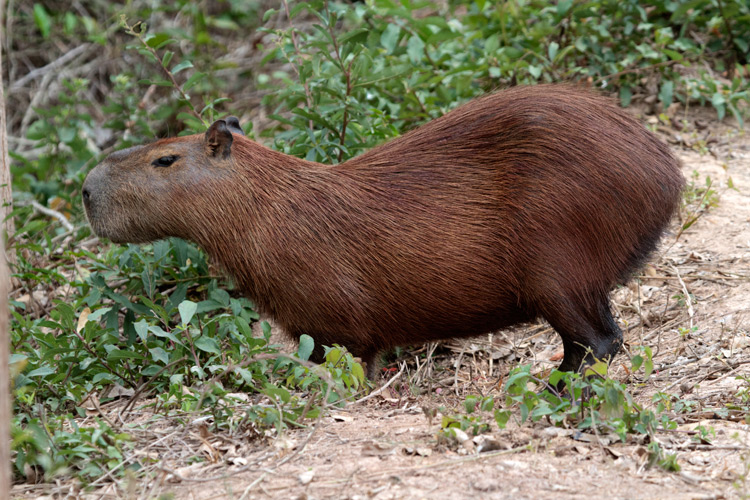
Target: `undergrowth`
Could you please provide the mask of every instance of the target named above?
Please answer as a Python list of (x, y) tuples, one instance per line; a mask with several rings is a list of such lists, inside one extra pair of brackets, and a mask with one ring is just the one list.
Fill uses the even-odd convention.
[[(677, 429), (676, 416), (693, 408), (696, 403), (659, 392), (653, 396), (653, 410), (635, 402), (628, 389), (628, 384), (608, 378), (608, 365), (599, 361), (580, 374), (553, 370), (546, 381), (532, 375), (532, 365), (522, 365), (511, 370), (504, 384), (505, 401), (501, 408), (497, 408), (493, 397), (468, 396), (464, 403), (463, 413), (456, 413), (441, 407), (442, 418), (440, 439), (455, 437), (455, 428), (476, 435), (491, 431), (493, 420), (499, 429), (505, 429), (511, 422), (518, 426), (528, 423), (544, 422), (548, 425), (577, 430), (591, 434), (595, 442), (607, 444), (613, 441), (628, 442), (636, 441), (646, 446), (649, 466), (657, 466), (670, 471), (679, 471), (676, 454), (667, 452), (657, 437), (657, 432)], [(641, 380), (647, 380), (653, 369), (650, 349), (644, 347), (644, 355), (635, 355), (631, 361), (631, 377), (643, 369)]]

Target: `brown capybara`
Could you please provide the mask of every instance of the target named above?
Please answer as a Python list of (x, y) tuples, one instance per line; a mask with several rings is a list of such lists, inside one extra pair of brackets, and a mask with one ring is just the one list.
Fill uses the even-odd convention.
[(94, 232), (115, 242), (146, 242), (175, 236), (197, 242), (232, 275), (240, 289), (292, 336), (311, 335), (317, 346), (340, 344), (362, 358), (373, 376), (377, 352), (394, 346), (482, 334), (543, 316), (562, 337), (564, 348), (563, 370), (575, 370), (594, 359), (607, 359), (618, 352), (623, 336), (610, 312), (609, 293), (615, 284), (625, 282), (652, 252), (676, 208), (684, 182), (679, 165), (666, 145), (606, 98), (569, 86), (542, 85), (515, 88), (481, 97), (417, 129), (337, 166), (320, 165), (274, 151), (242, 136), (237, 119), (218, 120), (203, 134), (167, 139), (113, 153), (90, 172), (83, 186), (84, 206)]

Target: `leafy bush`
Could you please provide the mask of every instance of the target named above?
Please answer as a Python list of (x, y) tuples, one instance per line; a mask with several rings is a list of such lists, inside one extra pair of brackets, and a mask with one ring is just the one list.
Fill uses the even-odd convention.
[[(747, 65), (750, 54), (750, 6), (741, 0), (715, 5), (711, 2), (652, 2), (647, 9), (636, 0), (577, 3), (572, 1), (501, 3), (482, 1), (453, 4), (449, 15), (420, 15), (432, 5), (428, 2), (400, 3), (384, 0), (353, 6), (319, 0), (299, 3), (289, 10), (292, 20), (313, 17), (313, 28), (304, 31), (294, 27), (272, 31), (279, 39), (265, 60), (288, 63), (292, 71), (276, 70), (259, 78), (260, 88), (279, 89), (266, 96), (266, 105), (275, 106), (278, 125), (263, 132), (274, 137), (277, 149), (312, 160), (333, 164), (439, 115), (470, 98), (499, 87), (565, 80), (584, 80), (619, 93), (623, 105), (629, 105), (635, 88), (654, 86), (664, 108), (674, 101), (712, 103), (721, 119), (728, 109), (742, 124), (740, 102), (750, 102)], [(727, 79), (715, 78), (705, 67), (706, 63), (727, 74)], [(708, 31), (705, 37), (697, 41), (689, 34), (696, 29)]]
[[(667, 470), (679, 471), (676, 456), (665, 452), (656, 438), (657, 431), (674, 430), (677, 426), (671, 415), (692, 410), (696, 403), (661, 393), (656, 393), (653, 398), (655, 409), (647, 409), (634, 402), (625, 384), (607, 377), (607, 363), (599, 362), (587, 369), (584, 375), (553, 370), (548, 381), (539, 380), (531, 372), (531, 365), (520, 366), (512, 369), (505, 383), (505, 408), (494, 410), (495, 402), (493, 397), (468, 396), (464, 403), (465, 414), (455, 414), (441, 407), (442, 419), (439, 438), (449, 438), (455, 435), (453, 428), (471, 432), (475, 435), (491, 431), (490, 422), (493, 418), (499, 429), (505, 429), (511, 419), (515, 419), (519, 425), (529, 422), (545, 421), (549, 424), (599, 435), (615, 435), (625, 443), (630, 435), (640, 435), (647, 445), (649, 456), (649, 465), (657, 465)], [(644, 356), (636, 355), (632, 358), (632, 374), (637, 373), (640, 368), (644, 368), (643, 376), (647, 379), (652, 370), (650, 349), (644, 348)]]

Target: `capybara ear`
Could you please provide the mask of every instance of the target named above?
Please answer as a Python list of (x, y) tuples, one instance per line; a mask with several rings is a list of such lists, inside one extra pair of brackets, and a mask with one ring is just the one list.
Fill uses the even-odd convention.
[(209, 156), (217, 156), (223, 158), (228, 157), (231, 151), (231, 147), (233, 139), (231, 131), (229, 129), (225, 120), (216, 120), (205, 133), (205, 141), (206, 151)]
[(244, 132), (241, 127), (239, 119), (235, 116), (231, 116), (224, 118), (225, 122), (231, 133), (239, 134), (245, 136)]

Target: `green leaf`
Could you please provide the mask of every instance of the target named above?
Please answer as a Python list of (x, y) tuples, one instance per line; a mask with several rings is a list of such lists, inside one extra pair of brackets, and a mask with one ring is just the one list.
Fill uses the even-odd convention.
[(473, 396), (468, 396), (463, 403), (464, 408), (466, 412), (470, 414), (474, 412), (476, 408), (477, 398)]
[(721, 120), (724, 118), (726, 109), (725, 106), (726, 100), (723, 94), (719, 90), (713, 94), (711, 98), (711, 102), (713, 106), (717, 111), (718, 119)]
[(490, 55), (494, 55), (497, 51), (499, 47), (499, 37), (496, 33), (488, 37), (485, 43), (485, 54)]
[(299, 337), (299, 345), (297, 353), (298, 357), (303, 360), (307, 361), (312, 353), (314, 348), (314, 341), (312, 337), (308, 335), (304, 334)]
[(680, 61), (684, 60), (684, 56), (680, 53), (676, 51), (668, 49), (664, 48), (666, 49), (662, 49), (662, 52), (668, 56), (671, 60)]
[(74, 127), (68, 127), (62, 126), (58, 128), (58, 136), (61, 142), (66, 144), (70, 144), (77, 136), (77, 129)]
[(183, 91), (187, 92), (191, 88), (196, 84), (202, 79), (206, 77), (206, 74), (201, 72), (195, 72), (183, 85)]
[(343, 355), (342, 349), (335, 347), (329, 350), (326, 354), (325, 358), (327, 363), (332, 365), (336, 365), (339, 361)]
[(644, 370), (644, 375), (647, 380), (653, 371), (654, 368), (652, 356), (652, 349), (646, 345), (643, 350), (646, 354)]
[(494, 398), (490, 397), (485, 397), (487, 398), (483, 398), (481, 405), (481, 410), (484, 411), (491, 411), (494, 407)]
[(550, 61), (550, 62), (555, 61), (555, 59), (559, 49), (559, 44), (556, 42), (551, 42), (548, 47), (548, 57)]
[(252, 338), (253, 336), (252, 331), (248, 322), (243, 318), (239, 316), (235, 316), (235, 323), (241, 335), (246, 338)]
[(67, 34), (72, 34), (77, 25), (77, 19), (75, 15), (71, 12), (66, 12), (64, 18), (64, 22), (65, 30)]
[(627, 86), (628, 85), (623, 85), (620, 89), (619, 93), (621, 105), (623, 107), (627, 107), (630, 105), (632, 98), (632, 92), (631, 87)]
[(88, 321), (98, 321), (101, 317), (102, 316), (107, 313), (111, 310), (111, 307), (103, 307), (89, 314), (88, 319)]
[(26, 375), (29, 377), (42, 377), (53, 374), (58, 371), (48, 366), (42, 366), (31, 371)]
[(172, 59), (173, 55), (174, 57), (174, 52), (170, 51), (165, 51), (164, 55), (162, 58), (162, 67), (167, 68)]
[(538, 66), (530, 65), (528, 68), (529, 73), (536, 79), (537, 79), (541, 76), (542, 72), (542, 67)]
[(631, 358), (631, 369), (634, 373), (635, 372), (642, 366), (643, 362), (643, 357), (639, 355), (636, 355)]
[(173, 67), (171, 71), (173, 75), (175, 75), (184, 70), (189, 68), (193, 68), (193, 63), (188, 60), (184, 60), (179, 63)]
[(178, 309), (181, 319), (182, 324), (185, 325), (189, 324), (191, 320), (197, 309), (197, 304), (189, 300), (185, 300), (179, 304)]
[(494, 416), (497, 424), (500, 429), (505, 429), (506, 425), (510, 418), (511, 414), (510, 410), (496, 410)]
[(263, 321), (262, 323), (261, 321), (261, 328), (265, 339), (269, 341), (272, 331), (271, 324), (267, 321)]
[(424, 56), (424, 49), (425, 45), (421, 38), (415, 35), (413, 35), (409, 40), (407, 44), (407, 54), (412, 63), (416, 64), (420, 62)]
[(144, 41), (145, 39), (147, 45), (153, 49), (157, 50), (170, 43), (176, 42), (175, 40), (170, 38), (170, 36), (166, 33), (158, 33), (144, 36)]
[(561, 380), (563, 379), (564, 375), (565, 372), (562, 372), (556, 369), (555, 368), (550, 375), (548, 380), (548, 384), (553, 387), (556, 387)]
[(721, 92), (718, 91), (713, 94), (711, 98), (711, 102), (714, 107), (717, 107), (722, 105), (726, 103), (726, 100), (724, 96)]
[(274, 386), (269, 383), (267, 383), (265, 388), (264, 388), (263, 392), (270, 397), (280, 399), (282, 402), (287, 403), (291, 400), (291, 394), (286, 390), (282, 388)]
[(218, 289), (212, 290), (209, 294), (209, 298), (219, 303), (224, 307), (229, 307), (230, 303), (230, 297), (229, 293), (225, 290), (220, 288), (216, 288)]
[(182, 345), (182, 342), (173, 334), (171, 332), (167, 332), (157, 325), (153, 325), (148, 327), (148, 331), (154, 335), (161, 338), (166, 338), (179, 345)]
[(221, 352), (220, 345), (216, 340), (205, 335), (203, 335), (194, 341), (194, 345), (200, 350), (214, 354), (220, 354)]
[(573, 4), (573, 0), (560, 0), (557, 4), (557, 12), (559, 16), (563, 16), (564, 15), (569, 11)]
[(369, 79), (364, 81), (360, 81), (353, 85), (355, 87), (366, 87), (373, 84), (401, 76), (413, 69), (411, 65), (407, 64), (398, 64), (400, 65), (390, 66), (379, 72), (371, 75)]
[(169, 354), (165, 350), (160, 347), (150, 348), (149, 350), (152, 356), (155, 361), (164, 363), (165, 365), (169, 363)]
[(365, 380), (365, 376), (363, 368), (361, 364), (359, 363), (354, 363), (351, 367), (352, 374), (357, 380), (361, 382)]
[(48, 38), (50, 33), (51, 27), (52, 22), (50, 17), (43, 5), (36, 3), (38, 4), (34, 4), (33, 10), (33, 14), (34, 20), (41, 33), (44, 38)]
[(388, 54), (392, 54), (397, 45), (400, 33), (400, 27), (394, 24), (389, 24), (383, 32), (380, 39), (381, 44), (386, 50)]
[(92, 383), (97, 384), (103, 381), (117, 381), (118, 379), (116, 376), (108, 372), (100, 372), (95, 375), (92, 379)]
[(367, 28), (362, 27), (357, 29), (352, 30), (338, 37), (339, 44), (343, 44), (350, 41), (354, 43), (360, 42), (364, 42), (369, 34), (370, 30)]
[(603, 361), (597, 361), (597, 362), (585, 368), (584, 375), (588, 377), (588, 376), (597, 375), (603, 378), (607, 376), (608, 367), (607, 363)]
[(271, 8), (267, 10), (266, 10), (264, 14), (262, 19), (262, 23), (266, 23), (270, 17), (277, 13), (276, 9)]
[(107, 360), (114, 360), (129, 359), (142, 360), (146, 359), (142, 355), (136, 352), (117, 349), (113, 349), (113, 350), (109, 352), (107, 356)]
[(672, 104), (673, 96), (674, 82), (670, 80), (662, 82), (661, 87), (660, 86), (659, 98), (662, 104), (665, 109)]
[(137, 322), (133, 323), (133, 326), (136, 332), (136, 333), (141, 340), (144, 344), (147, 340), (149, 326), (145, 319), (142, 319)]

